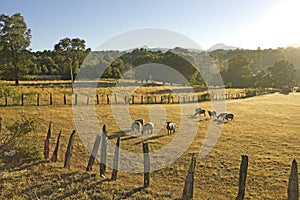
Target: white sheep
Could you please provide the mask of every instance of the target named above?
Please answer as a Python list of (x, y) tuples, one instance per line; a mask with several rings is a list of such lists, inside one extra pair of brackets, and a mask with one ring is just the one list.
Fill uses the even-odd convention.
[(168, 135), (174, 133), (175, 133), (176, 127), (177, 125), (173, 122), (167, 122), (166, 121), (167, 125), (166, 127), (168, 131)]
[(131, 129), (133, 133), (135, 129), (136, 131), (137, 129), (138, 134), (142, 129), (142, 125), (140, 121), (134, 121), (131, 125)]
[(143, 126), (142, 129), (141, 133), (143, 134), (147, 132), (148, 134), (150, 131), (151, 135), (154, 128), (154, 123), (150, 122), (149, 122)]

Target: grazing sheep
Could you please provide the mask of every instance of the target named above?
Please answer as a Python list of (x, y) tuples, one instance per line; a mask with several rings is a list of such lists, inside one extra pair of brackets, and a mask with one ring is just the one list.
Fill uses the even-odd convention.
[(168, 135), (173, 133), (174, 135), (176, 128), (177, 125), (173, 122), (167, 122), (166, 121), (167, 125), (166, 127), (168, 131)]
[(228, 122), (230, 118), (231, 121), (234, 121), (234, 115), (232, 114), (226, 114), (223, 118), (224, 121), (226, 119)]
[(228, 114), (226, 113), (220, 113), (217, 117), (217, 119), (221, 118), (222, 119)]
[(132, 132), (134, 132), (135, 129), (136, 131), (137, 129), (138, 133), (142, 130), (142, 125), (140, 121), (134, 121), (131, 125)]
[(202, 115), (200, 114), (204, 114), (205, 117), (206, 115), (205, 111), (206, 113), (205, 109), (200, 108), (196, 108), (198, 109), (195, 109), (195, 113), (194, 116), (198, 115), (196, 114)]
[(208, 113), (210, 117), (211, 118), (215, 118), (216, 116), (216, 111), (208, 111)]
[(144, 124), (144, 119), (141, 118), (141, 119), (134, 120), (140, 122), (143, 126)]
[(141, 134), (142, 133), (143, 134), (147, 132), (148, 134), (150, 131), (151, 135), (154, 128), (154, 123), (150, 122), (148, 123), (146, 123), (142, 128)]

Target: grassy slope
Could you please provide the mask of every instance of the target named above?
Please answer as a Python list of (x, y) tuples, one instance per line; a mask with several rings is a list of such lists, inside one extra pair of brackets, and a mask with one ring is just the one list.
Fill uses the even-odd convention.
[[(227, 101), (227, 111), (235, 114), (235, 122), (225, 123), (221, 136), (213, 150), (205, 158), (197, 159), (194, 196), (198, 199), (234, 199), (237, 193), (237, 187), (241, 155), (246, 153), (249, 157), (249, 164), (246, 191), (246, 199), (286, 199), (287, 183), (290, 171), (290, 166), (293, 158), (299, 160), (300, 140), (297, 133), (300, 127), (298, 121), (300, 110), (300, 94), (293, 94), (287, 95), (273, 94), (245, 99)], [(99, 168), (96, 164), (90, 174), (85, 172), (89, 154), (77, 135), (75, 139), (74, 152), (71, 162), (71, 170), (62, 169), (64, 154), (70, 133), (74, 128), (71, 107), (67, 106), (56, 106), (24, 107), (16, 107), (0, 108), (2, 117), (8, 121), (21, 112), (33, 114), (42, 122), (42, 126), (35, 137), (29, 137), (39, 142), (42, 154), (43, 148), (43, 140), (46, 134), (48, 124), (51, 120), (54, 125), (54, 136), (51, 140), (53, 150), (58, 130), (62, 129), (63, 134), (60, 147), (58, 163), (50, 163), (42, 161), (24, 164), (0, 173), (0, 198), (13, 199), (25, 199), (38, 197), (42, 199), (62, 199), (66, 197), (73, 199), (100, 199), (119, 199), (125, 195), (129, 196), (129, 199), (175, 199), (181, 196), (188, 165), (191, 153), (198, 153), (206, 133), (210, 120), (202, 117), (196, 138), (187, 152), (171, 165), (151, 174), (151, 184), (150, 188), (138, 190), (143, 184), (143, 174), (132, 174), (124, 172), (119, 172), (117, 182), (105, 182), (98, 174)], [(104, 105), (95, 107), (100, 124), (107, 124), (110, 136), (119, 131), (110, 112), (110, 106)], [(130, 150), (140, 152), (142, 148), (140, 143), (146, 138), (131, 138), (125, 135), (121, 141), (121, 147)], [(147, 138), (152, 150), (161, 148), (165, 144), (171, 141), (173, 136), (168, 136), (163, 128), (158, 134), (164, 136), (157, 138)], [(149, 121), (148, 111), (153, 105), (132, 105), (130, 109), (132, 118), (143, 117)], [(169, 119), (179, 123), (178, 105), (164, 105)], [(199, 118), (192, 118), (189, 125), (197, 124)], [(211, 106), (209, 102), (201, 103), (201, 107), (209, 108)], [(110, 177), (111, 169), (107, 170), (108, 177)], [(14, 159), (10, 161), (18, 165)], [(94, 178), (93, 174), (97, 174)]]

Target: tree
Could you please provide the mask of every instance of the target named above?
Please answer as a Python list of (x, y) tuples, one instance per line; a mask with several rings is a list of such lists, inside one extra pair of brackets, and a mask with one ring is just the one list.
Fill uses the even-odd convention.
[(71, 81), (72, 87), (72, 91), (73, 93), (74, 85), (74, 79), (78, 73), (79, 67), (82, 63), (90, 51), (90, 48), (86, 49), (85, 40), (77, 38), (72, 39), (68, 38), (65, 38), (60, 40), (58, 44), (55, 44), (54, 48), (54, 52), (56, 57), (56, 61), (59, 65), (62, 78), (70, 79)]
[(296, 72), (295, 67), (293, 64), (286, 60), (279, 60), (274, 63), (273, 66), (268, 69), (271, 79), (272, 82), (274, 87), (280, 88), (283, 86), (290, 86), (294, 84), (295, 74)]
[(251, 61), (247, 56), (241, 55), (237, 55), (229, 60), (228, 63), (228, 69), (226, 73), (226, 80), (227, 84), (229, 81), (233, 87), (248, 87), (249, 85), (249, 78), (250, 78), (252, 74), (250, 66), (251, 62)]
[(20, 13), (18, 13), (11, 16), (6, 15), (2, 14), (0, 16), (0, 46), (3, 48), (0, 48), (1, 52), (0, 51), (1, 67), (1, 75), (7, 78), (12, 78), (15, 80), (15, 84), (19, 86), (19, 81), (22, 76), (27, 72), (27, 65), (29, 64), (31, 55), (27, 49), (30, 44), (31, 34), (31, 30), (27, 28), (27, 26), (23, 18)]

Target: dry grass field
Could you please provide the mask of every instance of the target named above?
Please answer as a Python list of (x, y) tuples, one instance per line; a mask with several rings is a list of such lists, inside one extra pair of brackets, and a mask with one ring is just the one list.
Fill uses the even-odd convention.
[[(5, 123), (9, 123), (24, 113), (29, 116), (34, 116), (41, 124), (37, 132), (28, 135), (27, 139), (38, 143), (41, 155), (43, 151), (43, 145), (49, 122), (53, 121), (53, 136), (51, 140), (51, 157), (59, 130), (63, 130), (57, 163), (53, 163), (43, 160), (25, 161), (16, 154), (13, 158), (1, 157), (0, 168), (0, 199), (120, 199), (124, 198), (133, 199), (181, 199), (185, 179), (192, 152), (198, 154), (206, 134), (208, 126), (222, 126), (215, 121), (210, 120), (208, 116), (197, 118), (185, 116), (189, 119), (184, 126), (196, 126), (197, 134), (188, 150), (172, 164), (162, 169), (152, 172), (150, 176), (150, 187), (143, 190), (143, 173), (134, 174), (120, 171), (117, 181), (107, 181), (99, 176), (99, 162), (95, 163), (91, 172), (84, 172), (90, 155), (82, 143), (78, 135), (76, 135), (71, 162), (71, 169), (64, 169), (63, 164), (67, 143), (71, 132), (75, 127), (72, 116), (72, 106), (30, 106), (0, 107), (0, 114), (3, 118)], [(287, 188), (291, 164), (294, 157), (299, 162), (300, 142), (299, 134), (300, 126), (300, 93), (292, 93), (285, 95), (276, 93), (251, 98), (231, 100), (226, 101), (227, 111), (235, 114), (235, 122), (224, 122), (220, 138), (210, 153), (203, 158), (197, 158), (194, 188), (194, 199), (235, 199), (238, 189), (239, 167), (242, 155), (249, 155), (249, 163), (245, 199), (287, 199)], [(178, 104), (165, 104), (161, 105), (130, 105), (129, 109), (132, 118), (143, 118), (147, 121), (154, 118), (159, 121), (165, 113), (167, 119), (176, 122), (180, 126), (181, 112)], [(121, 137), (121, 148), (129, 151), (142, 152), (142, 142), (148, 141), (151, 152), (157, 150), (172, 141), (175, 135), (167, 135), (165, 128), (158, 125), (156, 129), (156, 133), (147, 137), (132, 137), (126, 134)], [(117, 142), (115, 137), (120, 131), (113, 117), (110, 105), (96, 105), (96, 113), (100, 125), (106, 124), (112, 142)], [(200, 102), (199, 106), (209, 109), (212, 102)], [(195, 105), (185, 105), (190, 110), (190, 114), (194, 114)], [(165, 111), (162, 115), (151, 112), (157, 108)], [(107, 168), (107, 177), (110, 177), (111, 169)]]

